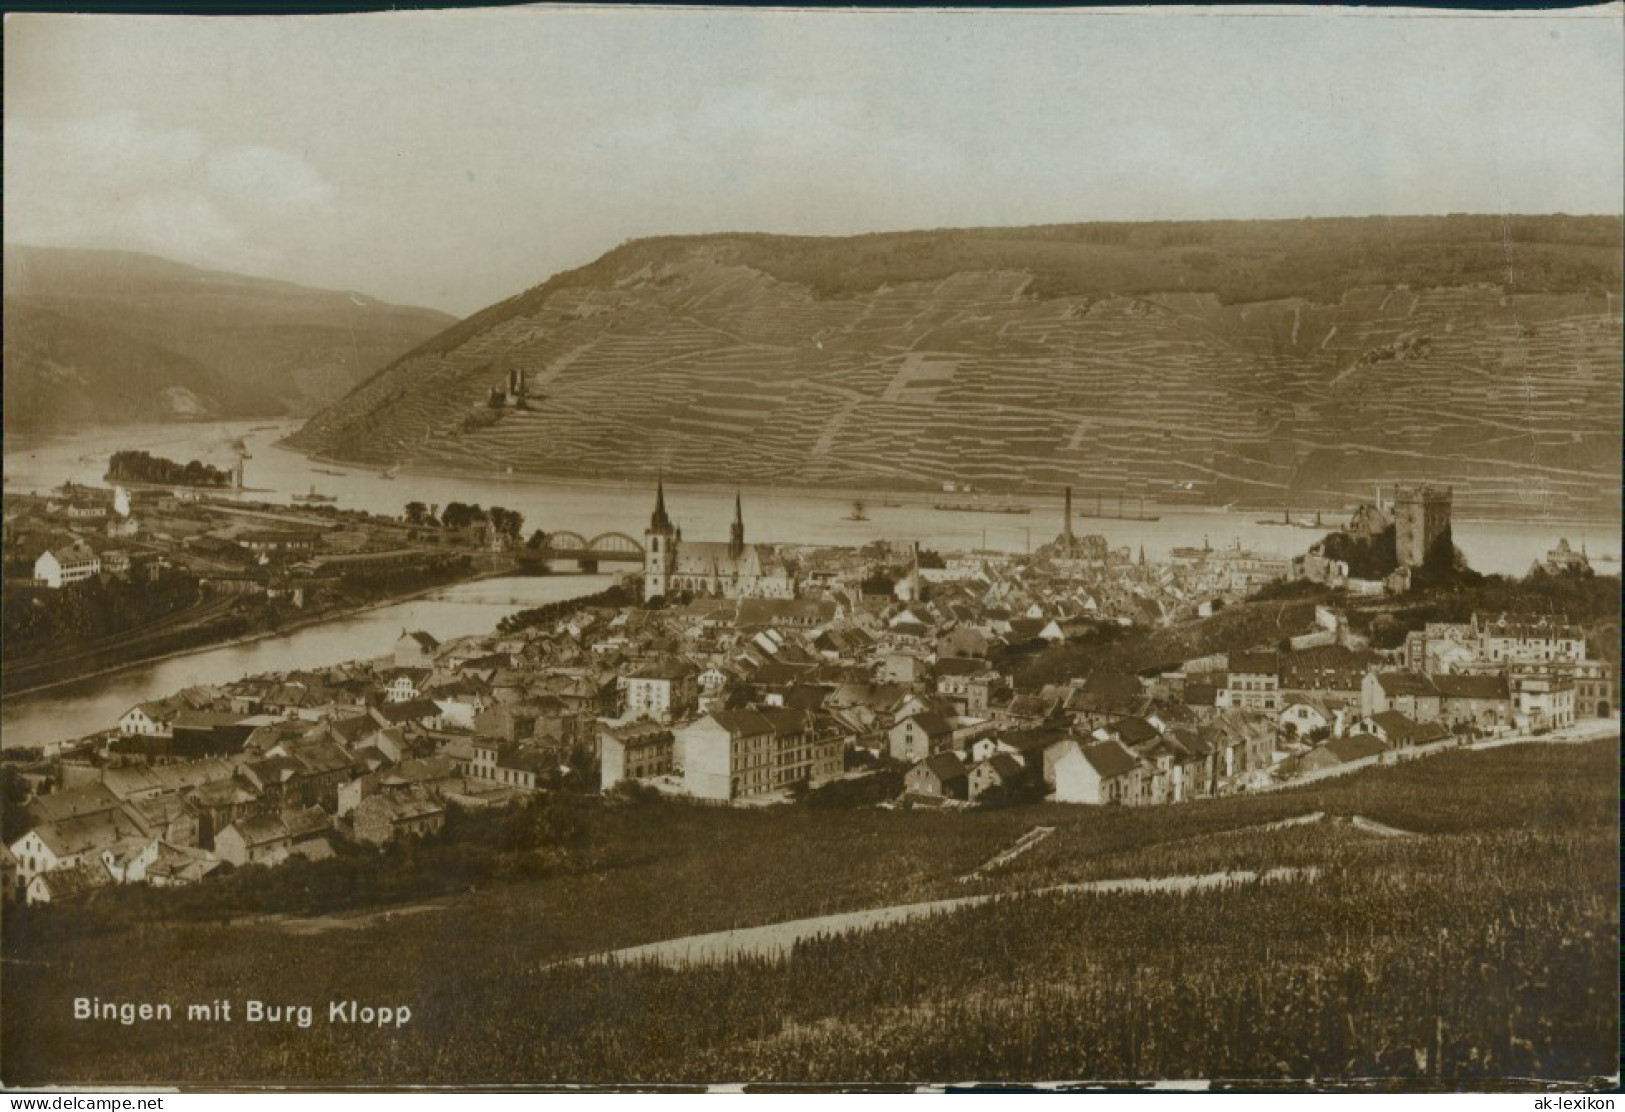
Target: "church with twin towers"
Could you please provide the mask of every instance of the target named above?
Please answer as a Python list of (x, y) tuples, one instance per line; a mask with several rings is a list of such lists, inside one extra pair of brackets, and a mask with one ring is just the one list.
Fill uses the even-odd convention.
[(687, 541), (667, 511), (662, 478), (657, 483), (656, 504), (644, 537), (644, 598), (668, 597), (679, 592), (722, 598), (793, 598), (797, 591), (792, 573), (768, 547), (746, 543), (741, 495), (736, 494), (734, 519), (728, 541)]

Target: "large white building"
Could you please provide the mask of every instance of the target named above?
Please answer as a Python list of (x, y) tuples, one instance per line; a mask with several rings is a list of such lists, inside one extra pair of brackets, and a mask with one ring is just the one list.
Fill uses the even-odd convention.
[(92, 552), (81, 550), (66, 550), (60, 553), (48, 550), (37, 558), (34, 567), (34, 578), (51, 589), (60, 589), (70, 584), (95, 577), (101, 573), (101, 559)]
[(809, 712), (782, 708), (718, 710), (677, 731), (673, 761), (683, 766), (685, 792), (695, 797), (723, 801), (769, 794), (803, 783), (816, 784), (839, 776), (843, 769), (844, 737), (840, 731)]

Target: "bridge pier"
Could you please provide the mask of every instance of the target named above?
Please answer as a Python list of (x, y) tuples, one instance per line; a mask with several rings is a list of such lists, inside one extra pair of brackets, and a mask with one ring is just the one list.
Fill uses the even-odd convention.
[(581, 572), (591, 574), (596, 574), (599, 569), (598, 559), (594, 558), (584, 558), (577, 561), (578, 568)]

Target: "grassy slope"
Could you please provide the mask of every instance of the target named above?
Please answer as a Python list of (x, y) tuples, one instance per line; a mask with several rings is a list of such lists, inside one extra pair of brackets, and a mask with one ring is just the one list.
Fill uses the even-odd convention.
[(5, 255), (7, 428), (48, 428), (68, 422), (159, 419), (173, 415), (160, 393), (169, 386), (182, 386), (199, 397), (204, 415), (306, 413), (337, 398), (375, 368), (454, 321), (434, 310), (389, 305), (342, 291), (317, 290), (288, 283), (200, 269), (137, 253), (8, 246)]
[[(304, 936), (273, 925), (106, 920), (76, 930), (73, 913), (10, 919), (5, 936), (4, 1070), (7, 1083), (171, 1081), (378, 1084), (638, 1080), (1146, 1076), (1434, 1075), (1418, 1065), (1418, 1048), (1454, 1080), (1531, 1071), (1573, 1078), (1610, 1068), (1614, 1027), (1615, 747), (1595, 745), (1452, 754), (1291, 792), (1132, 812), (1047, 806), (968, 816), (798, 810), (742, 812), (650, 805), (590, 810), (577, 863), (536, 879), (490, 884), (428, 912)], [(1170, 874), (1273, 861), (1315, 864), (1329, 871), (1319, 886), (1208, 895), (1029, 900), (810, 948), (784, 968), (747, 962), (705, 971), (539, 969), (559, 957), (689, 933), (928, 897), (1107, 875)], [(317, 1003), (343, 998), (413, 1007), (416, 1019), (401, 1032), (328, 1027), (322, 1008), (311, 1030), (265, 1030), (240, 1024), (112, 1025), (93, 1037), (68, 1017), (76, 995), (181, 1003), (220, 998)], [(1215, 833), (1316, 810), (1366, 816), (1428, 837), (1387, 841), (1335, 826), (1214, 837)], [(1052, 838), (985, 886), (952, 882), (1038, 821), (1060, 827)], [(1435, 1015), (1445, 1027), (1440, 1057), (1433, 1049)]]

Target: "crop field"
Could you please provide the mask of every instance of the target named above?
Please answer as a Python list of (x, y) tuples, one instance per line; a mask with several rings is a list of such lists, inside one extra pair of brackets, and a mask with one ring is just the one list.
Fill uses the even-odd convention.
[[(415, 356), (372, 380), (298, 435), (297, 443), (377, 462), (413, 458), (442, 467), (546, 472), (665, 473), (715, 481), (931, 487), (948, 478), (996, 491), (1076, 485), (1086, 492), (1135, 495), (1193, 481), (1227, 500), (1339, 504), (1367, 494), (1373, 483), (1424, 478), (1455, 485), (1457, 509), (1586, 514), (1619, 477), (1613, 440), (1623, 415), (1616, 365), (1621, 326), (1617, 303), (1606, 291), (1505, 293), (1492, 285), (1351, 287), (1326, 304), (1299, 297), (1228, 304), (1213, 293), (1101, 293), (1035, 298), (1030, 271), (990, 267), (823, 297), (698, 245), (596, 286), (562, 284), (458, 342)], [(529, 407), (478, 411), (513, 369), (525, 377)]]
[[(5, 923), (0, 1061), (6, 1083), (395, 1084), (869, 1080), (1386, 1079), (1403, 1086), (1495, 1086), (1497, 1079), (1539, 1077), (1583, 1085), (1614, 1072), (1617, 1034), (1617, 745), (1610, 743), (1454, 752), (1295, 790), (1144, 810), (1035, 806), (952, 814), (802, 807), (739, 811), (650, 802), (584, 805), (568, 851), (470, 872), (472, 889), (430, 899), (398, 887), (384, 905), (355, 894), (345, 913), (247, 914), (240, 887), (211, 907), (204, 889), (10, 916)], [(951, 913), (797, 944), (788, 959), (743, 957), (687, 968), (559, 961), (664, 939), (837, 912), (983, 893), (1001, 898)], [(1299, 880), (1192, 890), (1022, 895), (1056, 883), (1281, 869), (1303, 868)], [(174, 1021), (74, 1020), (74, 997), (172, 1004)], [(410, 1007), (410, 1023), (380, 1029), (329, 1020), (329, 1002), (355, 999), (363, 1006)], [(249, 1001), (313, 1005), (310, 1026), (244, 1022)], [(960, 882), (1038, 824), (1055, 829), (1025, 853)], [(184, 1004), (233, 1000), (232, 1022), (187, 1020)], [(329, 883), (315, 865), (278, 879), (295, 898)]]

